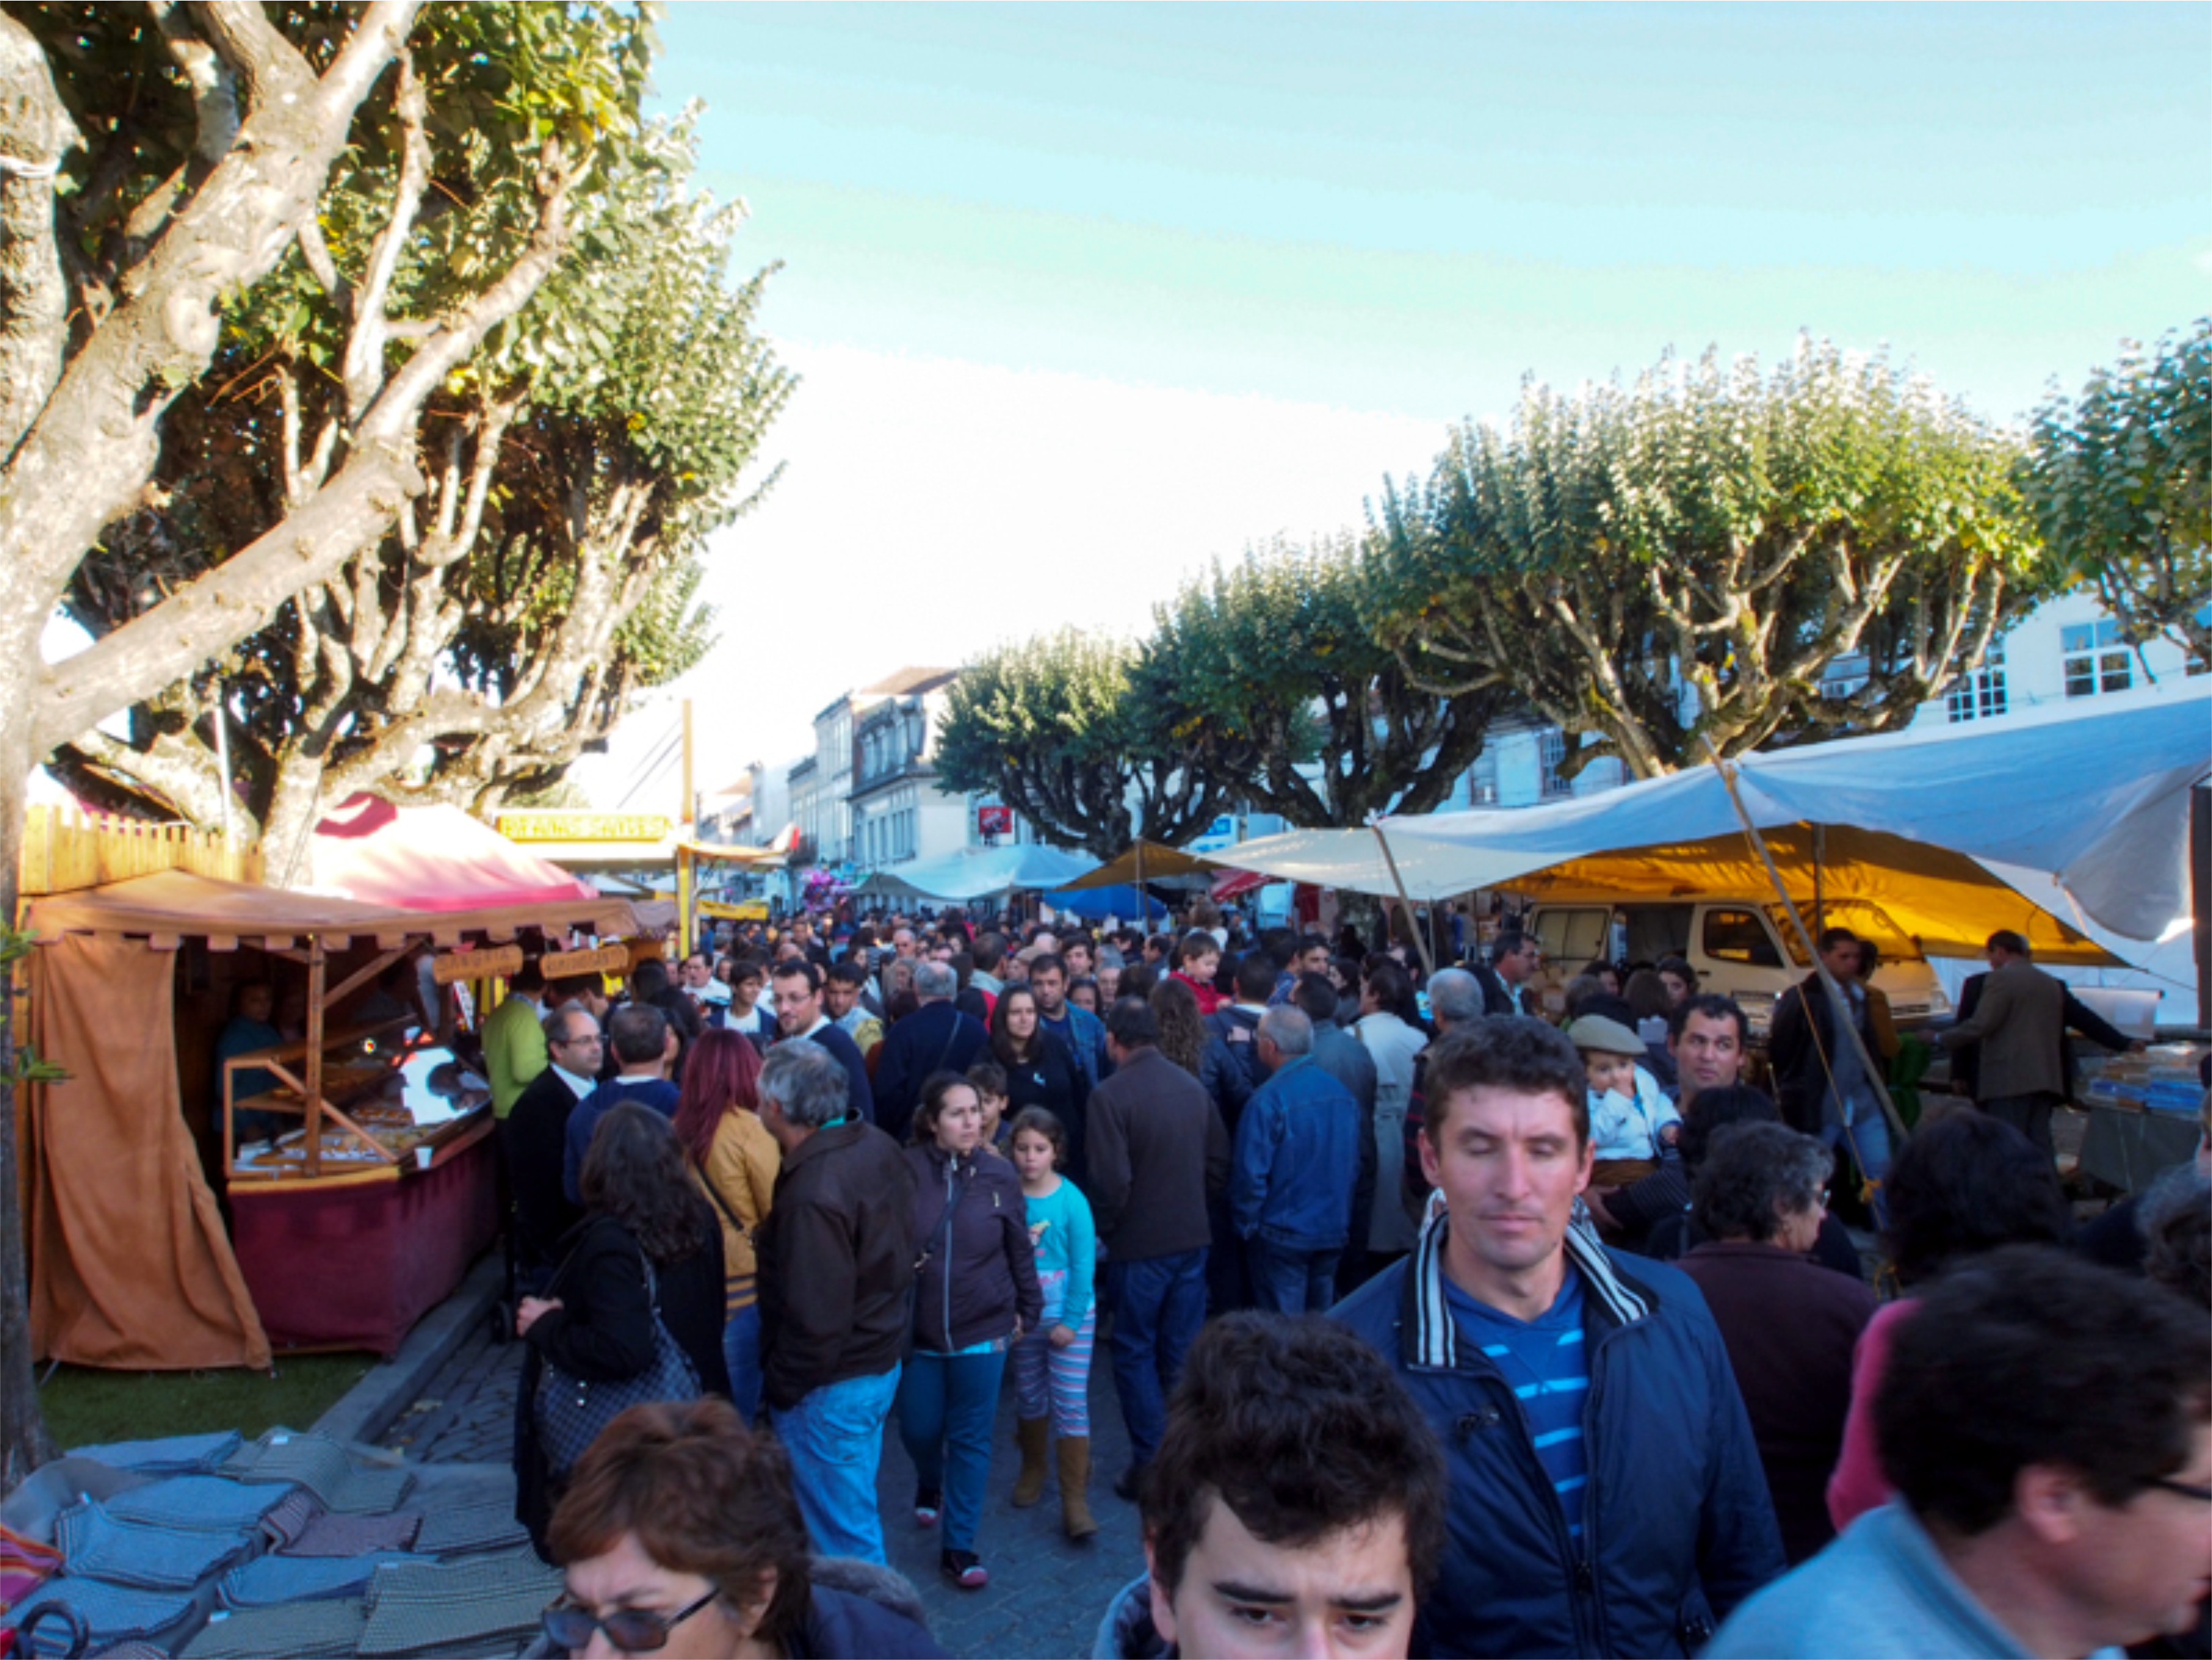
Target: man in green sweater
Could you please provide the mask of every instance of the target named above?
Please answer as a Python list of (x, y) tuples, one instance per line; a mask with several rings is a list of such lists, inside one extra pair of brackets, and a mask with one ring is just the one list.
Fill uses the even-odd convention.
[(541, 1023), (545, 983), (537, 959), (527, 959), (509, 982), (509, 995), (485, 1021), (482, 1037), (495, 1118), (504, 1122), (525, 1088), (547, 1067), (550, 1060)]

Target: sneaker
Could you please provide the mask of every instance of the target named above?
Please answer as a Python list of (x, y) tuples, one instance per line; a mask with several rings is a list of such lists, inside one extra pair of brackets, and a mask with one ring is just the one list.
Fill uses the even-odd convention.
[(945, 1575), (963, 1589), (981, 1589), (988, 1584), (989, 1576), (975, 1553), (969, 1551), (946, 1549), (941, 1553), (940, 1567)]
[(914, 1509), (915, 1520), (918, 1527), (927, 1528), (936, 1525), (941, 1507), (941, 1493), (936, 1489), (922, 1487), (917, 1489)]
[(1113, 1483), (1113, 1491), (1118, 1498), (1133, 1504), (1137, 1502), (1144, 1475), (1143, 1466), (1132, 1465)]

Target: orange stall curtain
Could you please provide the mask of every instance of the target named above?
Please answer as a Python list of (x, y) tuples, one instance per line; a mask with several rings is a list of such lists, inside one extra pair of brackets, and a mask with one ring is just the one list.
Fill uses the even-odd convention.
[(166, 1370), (270, 1365), (270, 1349), (181, 1112), (171, 993), (177, 952), (151, 949), (144, 941), (71, 934), (40, 945), (33, 954), (31, 1038), (40, 1056), (67, 1068), (68, 1080), (30, 1089), (30, 1317), (34, 1347), (40, 1357), (106, 1368)]

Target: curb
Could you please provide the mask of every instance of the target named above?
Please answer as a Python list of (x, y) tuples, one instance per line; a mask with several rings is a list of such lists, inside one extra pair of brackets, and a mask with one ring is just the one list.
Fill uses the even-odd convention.
[(466, 1340), (482, 1329), (504, 1287), (504, 1266), (500, 1252), (494, 1249), (477, 1262), (453, 1294), (432, 1310), (407, 1335), (393, 1359), (372, 1367), (363, 1378), (322, 1414), (313, 1427), (317, 1432), (348, 1443), (373, 1444), (405, 1413), (435, 1372)]

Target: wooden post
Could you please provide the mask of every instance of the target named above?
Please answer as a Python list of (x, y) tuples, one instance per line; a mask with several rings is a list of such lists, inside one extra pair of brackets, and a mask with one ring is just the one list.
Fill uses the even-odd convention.
[(325, 948), (321, 934), (309, 935), (304, 1067), (306, 1143), (305, 1174), (311, 1178), (319, 1174), (320, 1139), (322, 1129), (323, 1043), (325, 1030)]
[(1421, 957), (1426, 976), (1432, 980), (1435, 971), (1434, 961), (1425, 932), (1419, 924), (1386, 836), (1378, 820), (1370, 821), (1370, 826), (1381, 846), (1407, 923)]
[(1902, 1146), (1909, 1133), (1887, 1090), (1882, 1070), (1872, 1054), (1851, 1015), (1848, 997), (1822, 963), (1814, 941), (1789, 893), (1765, 842), (1742, 802), (1733, 775), (1707, 739), (1708, 751), (1746, 835), (1761, 859), (1772, 885), (1806, 955), (1826, 993), (1837, 1027), (1844, 1032), (1859, 1055), (1864, 1074), (1893, 1132), (1897, 1147)]
[(679, 964), (692, 951), (694, 895), (694, 857), (689, 847), (679, 841), (676, 854), (677, 900), (678, 908), (678, 930)]

